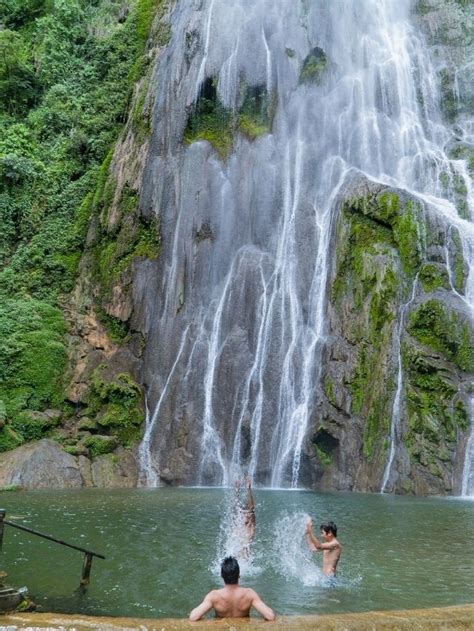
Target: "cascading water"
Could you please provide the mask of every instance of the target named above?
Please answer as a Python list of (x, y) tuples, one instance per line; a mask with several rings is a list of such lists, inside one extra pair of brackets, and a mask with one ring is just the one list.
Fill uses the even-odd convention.
[[(339, 191), (357, 169), (371, 179), (411, 191), (462, 232), (466, 256), (471, 261), (474, 239), (472, 224), (458, 216), (440, 179), (443, 172), (458, 173), (472, 192), (464, 162), (449, 160), (443, 150), (451, 134), (438, 117), (435, 75), (422, 40), (410, 23), (410, 0), (365, 0), (311, 1), (193, 0), (177, 2), (173, 15), (173, 36), (158, 68), (159, 81), (152, 146), (144, 195), (161, 220), (163, 240), (156, 299), (147, 303), (149, 338), (146, 360), (150, 412), (140, 453), (143, 484), (153, 485), (174, 477), (199, 484), (228, 484), (243, 468), (260, 483), (275, 486), (298, 486), (305, 438), (316, 407), (326, 333), (325, 314), (333, 216)], [(236, 132), (230, 156), (222, 160), (207, 141), (182, 146), (184, 127), (206, 86), (212, 86), (221, 108), (238, 116), (248, 88), (258, 88), (272, 111), (271, 131), (252, 140)], [(392, 426), (390, 454), (382, 485), (385, 489), (396, 454), (396, 431)], [(305, 58), (312, 65), (313, 81), (304, 80)], [(461, 298), (472, 306), (472, 291)]]
[(400, 437), (398, 436), (401, 417), (403, 386), (403, 365), (401, 353), (401, 341), (407, 312), (416, 295), (418, 278), (415, 278), (412, 289), (410, 300), (401, 308), (397, 330), (397, 385), (392, 410), (389, 453), (382, 480), (380, 492), (382, 493), (386, 492), (387, 486), (391, 473), (395, 455), (396, 446), (399, 441)]

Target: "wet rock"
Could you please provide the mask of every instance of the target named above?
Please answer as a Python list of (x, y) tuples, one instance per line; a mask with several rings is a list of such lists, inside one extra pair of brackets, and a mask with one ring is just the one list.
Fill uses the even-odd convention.
[(137, 486), (138, 476), (138, 468), (136, 459), (131, 450), (120, 448), (114, 453), (100, 456), (94, 459), (91, 466), (91, 477), (93, 486), (103, 488), (132, 488)]
[[(398, 420), (395, 457), (390, 471), (389, 490), (402, 493), (441, 494), (451, 492), (456, 459), (468, 428), (467, 413), (469, 374), (473, 366), (468, 349), (473, 347), (469, 316), (464, 301), (450, 291), (450, 277), (463, 274), (465, 265), (453, 230), (427, 206), (408, 194), (356, 176), (341, 195), (333, 245), (337, 254), (331, 274), (328, 314), (329, 334), (323, 361), (322, 402), (314, 421), (313, 456), (309, 445), (306, 450), (316, 469), (313, 484), (321, 488), (339, 488), (379, 492), (387, 461), (400, 356), (403, 367), (403, 391)], [(336, 441), (329, 450), (327, 441), (320, 438), (330, 435)], [(405, 313), (400, 338), (398, 333), (401, 313)], [(428, 244), (423, 243), (417, 235), (428, 234)]]
[(18, 485), (26, 489), (45, 488), (82, 488), (83, 480), (76, 459), (71, 455), (64, 452), (57, 443), (48, 439), (43, 439), (37, 442), (24, 445), (14, 450), (0, 455), (0, 487), (12, 485)]

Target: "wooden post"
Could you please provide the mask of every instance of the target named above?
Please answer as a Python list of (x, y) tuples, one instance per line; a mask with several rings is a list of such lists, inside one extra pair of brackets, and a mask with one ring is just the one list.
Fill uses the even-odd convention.
[(89, 553), (84, 554), (84, 559), (80, 584), (82, 586), (88, 585), (90, 581), (90, 576), (91, 568), (93, 557), (93, 555)]
[(4, 526), (4, 520), (6, 512), (5, 509), (0, 509), (0, 550), (2, 547), (3, 542)]

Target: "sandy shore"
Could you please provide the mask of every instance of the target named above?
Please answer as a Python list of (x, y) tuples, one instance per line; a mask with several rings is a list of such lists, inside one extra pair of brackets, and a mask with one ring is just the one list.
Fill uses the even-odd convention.
[(281, 617), (275, 622), (267, 623), (259, 619), (243, 620), (209, 620), (190, 624), (187, 620), (166, 619), (115, 618), (45, 613), (30, 613), (0, 616), (0, 630), (13, 631), (17, 629), (47, 629), (52, 631), (73, 630), (81, 631), (95, 629), (100, 631), (129, 630), (152, 631), (173, 631), (207, 629), (215, 631), (243, 631), (251, 629), (267, 627), (274, 631), (287, 629), (316, 630), (320, 631), (385, 630), (441, 629), (445, 630), (474, 629), (474, 604), (449, 607), (413, 610), (330, 615)]

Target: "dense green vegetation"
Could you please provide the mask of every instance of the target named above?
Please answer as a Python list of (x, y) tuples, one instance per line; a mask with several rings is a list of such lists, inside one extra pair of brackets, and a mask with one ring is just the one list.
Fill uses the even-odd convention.
[[(25, 410), (39, 410), (63, 405), (62, 383), (66, 354), (63, 336), (66, 327), (60, 307), (65, 296), (73, 287), (97, 188), (104, 177), (104, 164), (126, 120), (135, 82), (146, 72), (148, 61), (144, 48), (159, 0), (3, 0), (0, 6), (0, 262), (0, 410), (3, 416), (0, 437), (0, 451), (42, 433), (41, 428), (35, 433), (25, 419)], [(141, 232), (123, 256), (130, 256), (134, 248), (141, 252), (149, 249), (146, 237)]]

